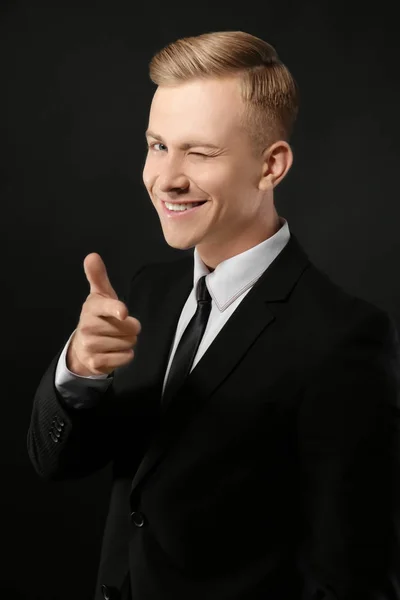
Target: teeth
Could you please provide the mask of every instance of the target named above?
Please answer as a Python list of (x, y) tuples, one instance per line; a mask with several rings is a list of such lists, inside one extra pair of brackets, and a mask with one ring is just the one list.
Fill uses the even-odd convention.
[(173, 204), (165, 202), (166, 207), (170, 210), (175, 211), (173, 210), (178, 211), (187, 210), (194, 207), (199, 205), (201, 203), (195, 203), (177, 204)]

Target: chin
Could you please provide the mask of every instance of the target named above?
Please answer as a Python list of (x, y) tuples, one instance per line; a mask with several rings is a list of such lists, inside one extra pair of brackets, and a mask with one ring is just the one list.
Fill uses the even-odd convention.
[(197, 244), (192, 241), (185, 244), (184, 243), (172, 242), (165, 238), (166, 243), (171, 247), (175, 249), (182, 250), (189, 250), (195, 247), (196, 245)]
[(190, 235), (183, 235), (183, 231), (181, 235), (177, 233), (171, 235), (171, 231), (163, 230), (164, 238), (166, 243), (172, 248), (183, 250), (188, 250), (195, 247), (198, 243), (197, 237)]

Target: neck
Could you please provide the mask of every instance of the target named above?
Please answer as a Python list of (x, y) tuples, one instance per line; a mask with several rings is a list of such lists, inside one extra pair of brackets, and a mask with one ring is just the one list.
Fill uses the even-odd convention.
[(242, 253), (252, 248), (273, 236), (281, 228), (282, 224), (279, 216), (276, 212), (273, 219), (267, 228), (255, 235), (253, 230), (247, 238), (236, 238), (230, 239), (228, 243), (200, 244), (196, 246), (198, 252), (204, 264), (206, 265), (210, 272), (214, 271), (218, 264), (232, 257)]

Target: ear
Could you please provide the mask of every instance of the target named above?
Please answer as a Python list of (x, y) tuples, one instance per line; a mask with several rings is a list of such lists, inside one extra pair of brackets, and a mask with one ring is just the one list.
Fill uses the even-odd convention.
[(262, 175), (258, 186), (260, 190), (273, 189), (284, 178), (291, 167), (293, 162), (293, 154), (290, 145), (285, 141), (279, 140), (266, 149), (263, 154)]

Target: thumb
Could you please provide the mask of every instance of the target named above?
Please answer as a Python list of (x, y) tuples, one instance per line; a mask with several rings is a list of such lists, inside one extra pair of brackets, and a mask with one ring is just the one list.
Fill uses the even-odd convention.
[(106, 297), (110, 297), (114, 299), (119, 299), (109, 280), (105, 265), (102, 259), (98, 253), (90, 253), (84, 260), (84, 270), (88, 281), (90, 285), (90, 293), (96, 293)]

